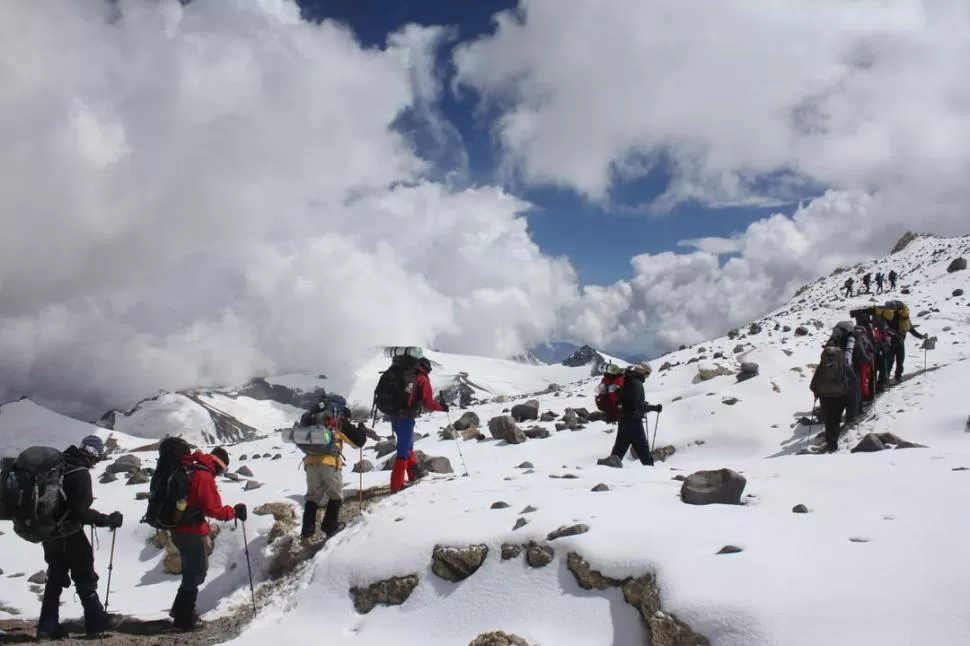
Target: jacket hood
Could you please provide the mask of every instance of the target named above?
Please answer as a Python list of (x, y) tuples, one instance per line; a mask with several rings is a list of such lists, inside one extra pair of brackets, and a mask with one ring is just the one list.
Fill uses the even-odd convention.
[(183, 465), (190, 466), (193, 464), (200, 464), (214, 474), (217, 472), (217, 466), (215, 460), (209, 455), (201, 451), (196, 451), (193, 453), (182, 458)]
[(68, 466), (89, 469), (93, 466), (94, 462), (93, 458), (75, 446), (69, 446), (62, 454), (65, 462)]

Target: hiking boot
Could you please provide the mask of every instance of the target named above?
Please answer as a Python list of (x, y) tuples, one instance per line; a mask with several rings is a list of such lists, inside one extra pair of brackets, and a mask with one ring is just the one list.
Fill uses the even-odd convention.
[(37, 640), (59, 640), (67, 638), (69, 634), (67, 630), (60, 625), (57, 619), (50, 620), (42, 619), (38, 622), (36, 634)]
[(85, 618), (85, 630), (87, 635), (92, 636), (97, 635), (114, 630), (124, 622), (125, 618), (122, 614), (110, 614), (105, 612), (101, 615), (93, 619)]
[(339, 522), (339, 513), (344, 501), (334, 499), (328, 501), (325, 511), (323, 520), (321, 524), (321, 530), (328, 538), (340, 531), (345, 527), (344, 523)]
[(615, 468), (622, 468), (623, 466), (621, 458), (615, 455), (610, 455), (609, 457), (598, 460), (596, 464)]
[(307, 501), (304, 508), (302, 524), (301, 538), (308, 539), (313, 538), (316, 532), (316, 520), (318, 509), (317, 503), (311, 501)]
[(198, 591), (184, 591), (180, 589), (173, 604), (173, 626), (177, 629), (186, 632), (198, 630), (203, 627), (203, 623), (196, 611), (196, 604)]

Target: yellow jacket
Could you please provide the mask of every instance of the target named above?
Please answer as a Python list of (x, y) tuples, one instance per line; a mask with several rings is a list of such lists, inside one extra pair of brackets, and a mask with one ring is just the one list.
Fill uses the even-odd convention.
[(355, 449), (363, 446), (366, 441), (366, 436), (362, 430), (352, 425), (349, 421), (345, 421), (342, 425), (341, 429), (337, 431), (334, 437), (334, 452), (331, 454), (324, 454), (306, 455), (302, 462), (304, 469), (306, 465), (317, 464), (332, 466), (341, 470), (345, 462), (342, 455), (343, 446), (345, 442)]

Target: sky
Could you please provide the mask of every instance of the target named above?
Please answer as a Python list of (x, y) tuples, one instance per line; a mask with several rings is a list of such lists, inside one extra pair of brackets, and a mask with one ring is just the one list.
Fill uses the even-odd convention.
[(970, 92), (962, 62), (970, 57), (970, 7), (960, 0), (836, 1), (570, 0), (468, 3), (355, 1), (227, 0), (215, 3), (168, 0), (18, 0), (0, 4), (0, 167), (0, 358), (0, 402), (25, 394), (55, 409), (78, 414), (129, 405), (160, 390), (243, 382), (258, 373), (349, 371), (382, 344), (415, 344), (490, 356), (510, 356), (550, 339), (589, 343), (608, 352), (651, 356), (723, 333), (780, 305), (801, 285), (842, 265), (884, 254), (906, 229), (944, 234), (966, 233), (970, 191)]

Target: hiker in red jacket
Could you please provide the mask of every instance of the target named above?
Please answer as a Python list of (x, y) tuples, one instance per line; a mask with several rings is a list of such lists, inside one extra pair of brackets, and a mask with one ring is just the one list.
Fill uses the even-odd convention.
[(412, 481), (420, 477), (413, 448), (413, 436), (416, 416), (424, 409), (432, 411), (449, 411), (448, 406), (435, 400), (429, 377), (431, 370), (431, 363), (425, 356), (418, 360), (415, 378), (415, 386), (411, 393), (407, 409), (400, 418), (392, 421), (392, 428), (397, 440), (397, 451), (391, 477), (391, 492), (397, 492), (404, 488), (405, 475)]
[(225, 522), (237, 518), (244, 523), (247, 518), (247, 507), (240, 502), (233, 507), (223, 505), (214, 477), (224, 473), (229, 463), (229, 456), (224, 448), (218, 447), (208, 454), (198, 451), (183, 458), (183, 465), (189, 470), (189, 483), (183, 520), (171, 533), (171, 540), (180, 552), (182, 581), (170, 613), (176, 628), (186, 631), (202, 628), (201, 621), (195, 611), (199, 586), (206, 580), (208, 565), (205, 537), (210, 533), (207, 517)]

